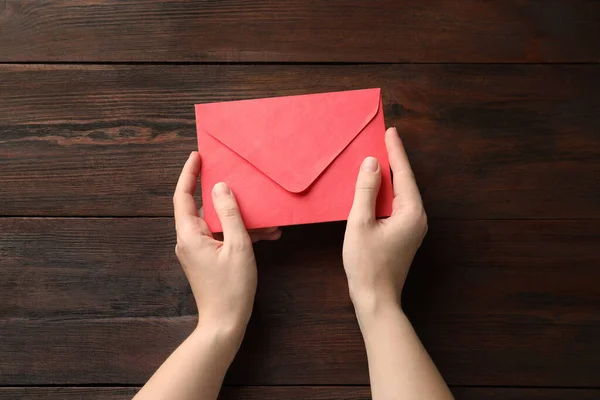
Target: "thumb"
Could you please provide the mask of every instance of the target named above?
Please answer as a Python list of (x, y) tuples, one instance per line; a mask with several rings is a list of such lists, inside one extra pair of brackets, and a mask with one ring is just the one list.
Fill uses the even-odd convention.
[(219, 182), (214, 187), (212, 193), (214, 206), (222, 226), (225, 246), (239, 249), (251, 244), (251, 240), (243, 222), (237, 202), (230, 188), (224, 182)]
[(381, 181), (381, 170), (377, 159), (373, 157), (367, 157), (362, 163), (357, 179), (354, 200), (349, 217), (349, 221), (364, 224), (368, 224), (375, 221), (376, 215), (376, 203)]

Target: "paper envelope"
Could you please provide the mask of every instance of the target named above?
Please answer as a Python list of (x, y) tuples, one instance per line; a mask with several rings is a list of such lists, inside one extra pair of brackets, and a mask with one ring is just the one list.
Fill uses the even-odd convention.
[(379, 160), (382, 172), (382, 182), (377, 204), (377, 217), (390, 216), (393, 195), (389, 164), (384, 139), (385, 128), (380, 89), (361, 90), (202, 104), (195, 105), (199, 151), (202, 161), (201, 182), (204, 217), (212, 232), (221, 232), (221, 226), (213, 206), (211, 192), (214, 185), (222, 181), (229, 185), (236, 197), (247, 229), (343, 220), (347, 219), (353, 201), (356, 178), (364, 157), (373, 156)]

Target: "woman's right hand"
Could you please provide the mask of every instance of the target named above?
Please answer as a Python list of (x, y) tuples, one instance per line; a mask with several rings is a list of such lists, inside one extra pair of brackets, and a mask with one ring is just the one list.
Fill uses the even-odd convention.
[(402, 143), (395, 128), (391, 128), (386, 131), (385, 140), (393, 176), (394, 197), (392, 214), (389, 218), (377, 220), (375, 214), (375, 207), (381, 181), (381, 168), (376, 158), (368, 157), (362, 163), (357, 180), (354, 202), (348, 219), (343, 248), (343, 261), (348, 280), (351, 298), (360, 317), (361, 311), (390, 306), (399, 307), (401, 292), (412, 261), (427, 231), (427, 219), (417, 185)]

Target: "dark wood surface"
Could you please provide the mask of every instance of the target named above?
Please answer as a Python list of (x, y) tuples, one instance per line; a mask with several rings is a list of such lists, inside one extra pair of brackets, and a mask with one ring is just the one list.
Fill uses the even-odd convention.
[[(430, 217), (430, 231), (409, 276), (402, 304), (457, 399), (564, 399), (587, 400), (600, 398), (600, 175), (600, 3), (594, 0), (510, 1), (440, 0), (318, 1), (69, 0), (0, 0), (0, 399), (129, 399), (194, 326), (195, 303), (173, 252), (172, 192), (184, 159), (196, 147), (193, 103), (374, 87), (382, 87), (386, 123), (400, 128)], [(254, 314), (243, 346), (228, 375), (221, 399), (369, 399), (367, 359), (347, 291), (341, 260), (342, 223), (285, 228), (281, 242), (258, 244), (259, 288)]]
[(193, 103), (382, 86), (387, 125), (397, 125), (409, 151), (430, 218), (600, 218), (600, 111), (600, 68), (596, 65), (557, 66), (465, 65), (288, 66), (62, 66), (0, 65), (0, 117), (3, 181), (0, 190), (3, 205), (0, 215), (172, 216), (172, 191), (182, 164), (196, 144)]
[[(404, 302), (410, 317), (448, 382), (454, 385), (523, 385), (594, 386), (600, 379), (600, 341), (600, 330), (599, 253), (596, 248), (600, 238), (596, 221), (455, 221), (431, 221), (430, 232), (407, 283)], [(3, 250), (0, 283), (1, 293), (14, 293), (0, 305), (0, 353), (6, 355), (0, 362), (0, 384), (36, 384), (142, 383), (194, 327), (194, 302), (173, 253), (174, 229), (171, 219), (0, 218), (0, 246)], [(256, 249), (260, 275), (255, 312), (244, 345), (227, 381), (236, 384), (367, 384), (368, 379), (364, 349), (348, 295), (340, 254), (344, 223), (286, 228), (280, 242), (259, 244)]]
[(600, 61), (600, 47), (597, 42), (600, 35), (600, 6), (596, 0), (507, 0), (503, 1), (451, 0), (379, 0), (366, 2), (359, 0), (305, 0), (267, 1), (229, 0), (225, 1), (133, 0), (125, 2), (118, 0), (0, 0), (0, 60), (17, 62), (44, 61), (94, 62), (103, 61), (249, 61), (253, 62), (284, 61), (321, 62), (325, 61), (384, 62), (594, 62)]
[[(370, 400), (370, 391), (368, 387), (357, 386), (353, 387), (312, 387), (308, 386), (288, 387), (227, 387), (222, 390), (219, 400), (253, 400), (276, 399), (299, 400)], [(590, 400), (597, 400), (600, 396), (600, 390), (596, 389), (522, 389), (500, 388), (458, 388), (452, 387), (456, 400), (479, 400), (484, 399), (497, 400), (563, 400), (567, 399)], [(138, 388), (128, 387), (92, 388), (72, 387), (68, 388), (0, 388), (0, 400), (78, 400), (83, 398), (91, 400), (124, 400), (129, 399), (137, 392)]]

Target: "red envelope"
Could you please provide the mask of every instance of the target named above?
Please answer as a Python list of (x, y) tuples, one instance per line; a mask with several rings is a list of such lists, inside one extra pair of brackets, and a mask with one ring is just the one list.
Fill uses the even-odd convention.
[(199, 151), (202, 159), (201, 181), (204, 217), (212, 232), (221, 232), (221, 226), (212, 203), (211, 190), (215, 184), (222, 181), (227, 183), (235, 194), (247, 229), (343, 220), (347, 219), (353, 199), (356, 179), (362, 161), (368, 156), (374, 156), (379, 160), (382, 172), (382, 183), (377, 205), (377, 216), (390, 216), (393, 197), (391, 177), (384, 139), (385, 129), (380, 89), (367, 89), (350, 91), (204, 104), (195, 105)]

